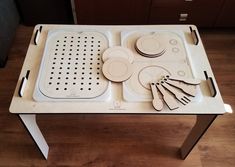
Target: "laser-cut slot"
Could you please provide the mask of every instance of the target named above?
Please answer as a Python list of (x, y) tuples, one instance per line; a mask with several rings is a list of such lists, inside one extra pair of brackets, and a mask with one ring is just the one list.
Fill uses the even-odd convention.
[(204, 72), (208, 86), (210, 90), (211, 96), (214, 97), (215, 97), (217, 93), (214, 82), (212, 78), (213, 77), (208, 77), (208, 75), (206, 71), (204, 71)]
[(191, 34), (193, 41), (194, 45), (198, 45), (199, 41), (198, 35), (197, 34), (195, 29), (194, 31), (190, 25), (189, 29), (190, 27)]
[(27, 70), (26, 75), (22, 78), (21, 83), (19, 88), (19, 92), (18, 93), (20, 97), (23, 97), (27, 83), (29, 77), (30, 71), (31, 70)]

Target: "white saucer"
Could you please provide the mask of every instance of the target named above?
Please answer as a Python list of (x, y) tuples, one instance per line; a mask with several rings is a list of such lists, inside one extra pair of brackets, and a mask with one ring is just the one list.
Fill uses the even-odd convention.
[(107, 61), (110, 58), (119, 57), (127, 59), (130, 63), (133, 63), (134, 59), (134, 56), (131, 50), (127, 48), (119, 46), (115, 46), (110, 48), (109, 48), (105, 50), (102, 56), (102, 58), (103, 62)]
[(115, 57), (116, 58), (111, 58), (104, 62), (102, 69), (104, 76), (109, 80), (115, 82), (122, 82), (130, 78), (133, 72), (133, 68), (132, 65), (127, 59), (123, 58)]
[(155, 56), (159, 55), (160, 56), (163, 52), (164, 54), (165, 47), (163, 43), (164, 42), (161, 42), (160, 36), (159, 36), (155, 34), (153, 35), (146, 35), (139, 38), (136, 43), (136, 49), (141, 53), (142, 53), (143, 56), (148, 56), (149, 54), (152, 58), (155, 54)]

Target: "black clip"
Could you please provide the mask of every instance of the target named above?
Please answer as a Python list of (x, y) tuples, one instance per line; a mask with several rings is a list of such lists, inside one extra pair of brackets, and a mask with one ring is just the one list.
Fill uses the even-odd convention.
[(19, 88), (19, 92), (18, 93), (20, 97), (22, 97), (24, 93), (25, 88), (27, 83), (28, 77), (29, 79), (30, 70), (27, 70), (27, 72), (25, 76), (25, 77), (22, 78), (21, 83)]
[(38, 30), (37, 28), (37, 30), (34, 37), (34, 44), (37, 45), (39, 40), (40, 35), (42, 30), (42, 26), (40, 26)]
[(207, 83), (209, 87), (210, 91), (212, 97), (215, 97), (217, 93), (214, 83), (212, 77), (208, 77), (208, 75), (206, 71), (204, 71), (205, 76), (207, 81)]
[(198, 35), (197, 34), (195, 29), (194, 31), (190, 25), (189, 29), (190, 27), (191, 34), (193, 41), (194, 45), (198, 45), (199, 41)]

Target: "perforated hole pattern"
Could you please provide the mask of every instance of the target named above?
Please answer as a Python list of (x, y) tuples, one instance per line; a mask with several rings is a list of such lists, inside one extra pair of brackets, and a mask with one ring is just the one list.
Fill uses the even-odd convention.
[(102, 34), (94, 32), (85, 32), (81, 33), (71, 32), (64, 32), (53, 36), (48, 42), (47, 51), (45, 56), (49, 58), (47, 61), (45, 57), (45, 70), (42, 71), (41, 84), (40, 88), (43, 93), (54, 98), (71, 97), (89, 98), (91, 96), (97, 96), (101, 93), (98, 91), (103, 92), (108, 82), (104, 78), (102, 72), (102, 59), (101, 61), (102, 52), (108, 47), (108, 43), (106, 39)]

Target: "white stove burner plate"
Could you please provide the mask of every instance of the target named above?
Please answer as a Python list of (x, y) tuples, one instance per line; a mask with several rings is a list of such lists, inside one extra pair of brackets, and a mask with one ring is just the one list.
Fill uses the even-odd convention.
[(135, 102), (148, 101), (152, 101), (152, 96), (149, 85), (150, 82), (158, 82), (165, 75), (170, 75), (179, 76), (178, 73), (183, 71), (185, 75), (185, 77), (192, 77), (191, 70), (187, 63), (182, 63), (178, 62), (173, 63), (169, 62), (160, 62), (148, 61), (142, 62), (138, 61), (133, 63), (133, 74), (127, 81), (123, 82), (123, 96), (126, 101)]
[[(121, 42), (122, 46), (127, 48), (131, 50), (134, 55), (135, 60), (133, 61), (149, 61), (151, 57), (151, 61), (162, 62), (162, 61), (173, 62), (186, 61), (188, 56), (187, 57), (187, 53), (185, 45), (185, 41), (180, 37), (184, 35), (182, 32), (156, 31), (156, 33), (153, 29), (152, 31), (123, 31), (121, 34)], [(164, 50), (163, 48), (160, 52), (160, 49), (157, 55), (147, 55), (141, 52), (137, 48), (137, 44), (136, 46), (137, 41), (141, 39), (141, 37), (152, 36), (154, 36), (152, 35), (159, 36), (160, 41), (157, 41), (162, 43), (160, 44), (164, 46)]]

